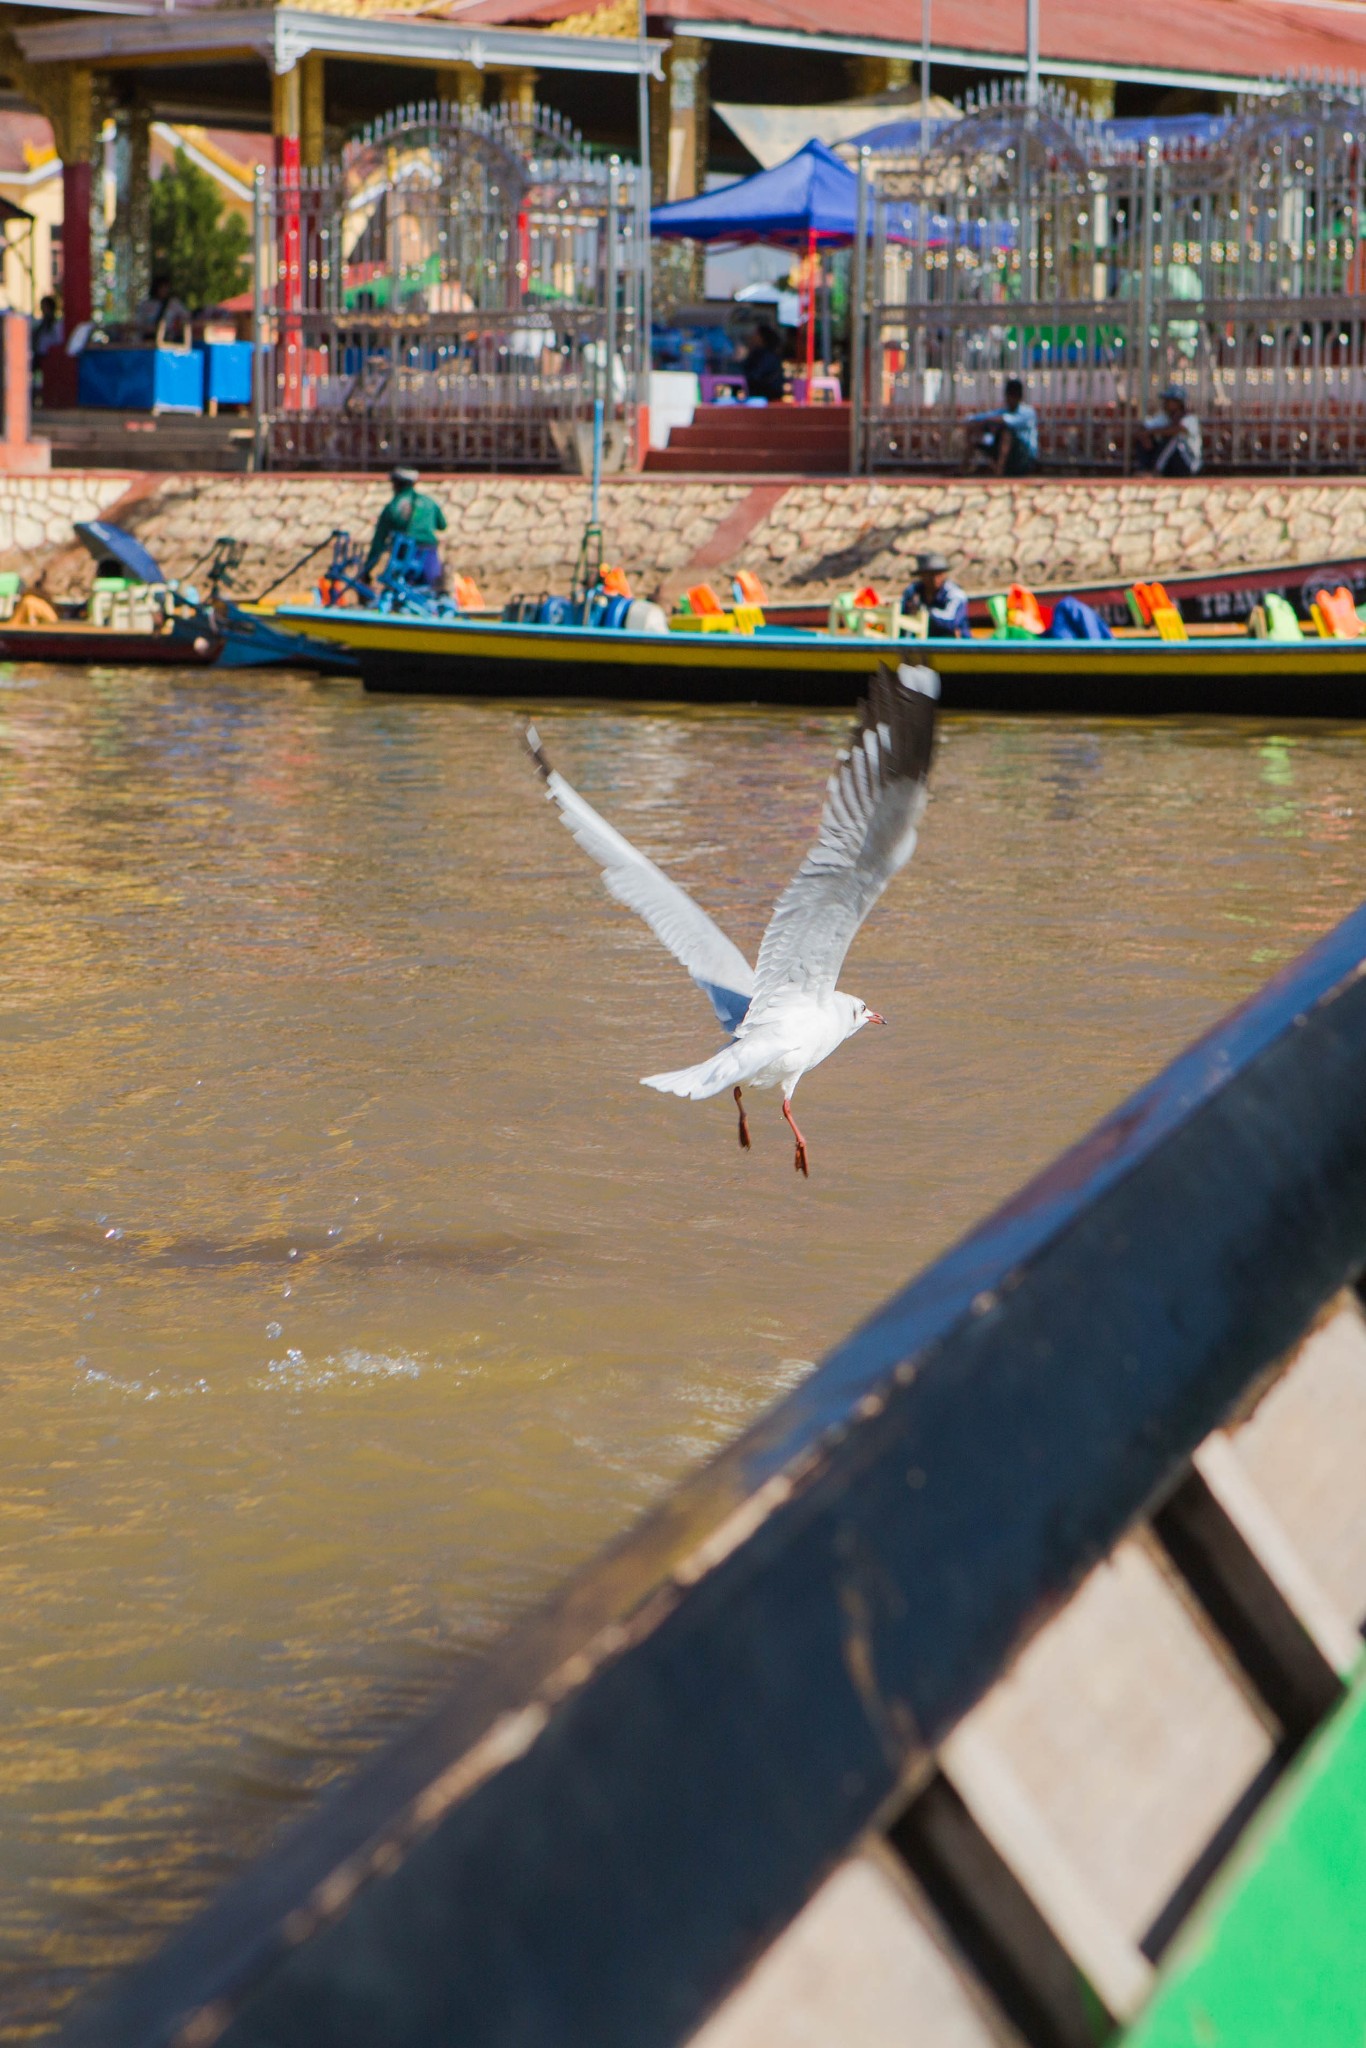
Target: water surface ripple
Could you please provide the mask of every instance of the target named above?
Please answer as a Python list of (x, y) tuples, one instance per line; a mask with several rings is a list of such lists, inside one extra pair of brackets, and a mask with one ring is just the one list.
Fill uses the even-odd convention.
[[(802, 1084), (814, 1179), (801, 1185), (772, 1098), (753, 1103), (754, 1152), (739, 1153), (729, 1101), (694, 1108), (641, 1091), (636, 1077), (703, 1057), (717, 1043), (707, 1005), (631, 916), (611, 903), (535, 788), (510, 707), (377, 699), (303, 678), (0, 669), (0, 1274), (6, 1311), (0, 1381), (0, 2041), (36, 2039), (93, 1979), (147, 1948), (520, 1610), (799, 1377), (822, 1348), (1199, 1030), (1356, 903), (1366, 886), (1362, 730), (949, 718), (919, 858), (859, 939), (843, 982), (890, 1018)], [(534, 706), (552, 757), (750, 948), (810, 831), (841, 718), (739, 709), (693, 714)]]

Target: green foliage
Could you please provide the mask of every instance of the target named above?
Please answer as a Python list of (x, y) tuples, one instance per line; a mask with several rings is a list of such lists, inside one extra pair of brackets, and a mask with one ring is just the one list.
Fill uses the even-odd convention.
[(192, 311), (210, 307), (245, 290), (248, 280), (246, 259), (251, 234), (245, 221), (225, 209), (213, 179), (194, 164), (183, 149), (178, 149), (173, 167), (152, 183), (150, 197), (152, 276), (168, 275), (175, 292)]

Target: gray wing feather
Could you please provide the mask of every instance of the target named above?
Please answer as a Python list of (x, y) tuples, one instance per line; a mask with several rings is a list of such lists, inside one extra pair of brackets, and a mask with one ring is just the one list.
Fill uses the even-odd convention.
[(549, 764), (535, 727), (528, 727), (525, 738), (550, 797), (571, 835), (600, 868), (608, 893), (637, 913), (708, 996), (722, 1025), (733, 1032), (747, 1013), (755, 975), (744, 956), (694, 900), (619, 833)]
[(777, 905), (761, 944), (747, 1023), (751, 1027), (793, 995), (820, 999), (834, 991), (851, 940), (890, 880), (912, 858), (925, 802), (934, 741), (938, 679), (928, 668), (878, 665), (847, 751), (840, 755), (829, 783), (818, 836)]

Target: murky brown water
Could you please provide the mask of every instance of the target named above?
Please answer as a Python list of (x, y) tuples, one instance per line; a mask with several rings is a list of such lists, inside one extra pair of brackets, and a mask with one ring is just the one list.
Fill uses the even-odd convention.
[[(96, 1975), (146, 1947), (507, 1620), (798, 1377), (831, 1340), (1180, 1045), (1366, 894), (1366, 730), (949, 720), (920, 856), (860, 939), (843, 981), (890, 1016), (802, 1085), (814, 1178), (802, 1186), (772, 1097), (754, 1102), (755, 1152), (739, 1154), (728, 1101), (693, 1107), (641, 1091), (637, 1076), (701, 1056), (717, 1043), (704, 1000), (597, 881), (536, 790), (510, 708), (365, 699), (354, 687), (299, 679), (0, 671), (0, 1281), (0, 2040), (27, 2040)], [(751, 945), (810, 831), (840, 718), (740, 711), (672, 715), (540, 710), (546, 743), (570, 777)]]

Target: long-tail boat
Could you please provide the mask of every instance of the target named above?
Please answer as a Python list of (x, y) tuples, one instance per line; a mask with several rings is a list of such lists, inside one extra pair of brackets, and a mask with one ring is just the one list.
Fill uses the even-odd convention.
[(849, 1334), (803, 1384), (462, 1677), (442, 1701), (62, 2034), (63, 2048), (432, 2048), (764, 2048), (794, 2041), (927, 2048), (1349, 2048), (1366, 2038), (1366, 1690), (1360, 1484), (1366, 1437), (1366, 911), (1359, 910)]
[(836, 707), (857, 701), (873, 654), (906, 649), (909, 658), (930, 660), (940, 674), (946, 709), (1141, 715), (1179, 712), (1342, 718), (1366, 717), (1366, 638), (1277, 642), (1231, 632), (1166, 641), (1155, 632), (1096, 642), (1012, 639), (892, 640), (765, 625), (752, 632), (631, 632), (619, 628), (384, 613), (368, 609), (281, 606), (274, 616), (283, 627), (324, 645), (350, 651), (369, 690), (458, 696), (565, 697), (640, 701), (749, 702)]

